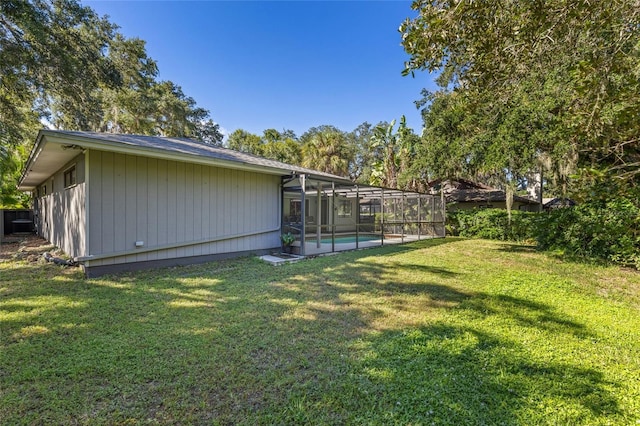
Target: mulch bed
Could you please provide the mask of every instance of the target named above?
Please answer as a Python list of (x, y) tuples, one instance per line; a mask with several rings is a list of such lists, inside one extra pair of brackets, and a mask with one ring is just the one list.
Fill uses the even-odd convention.
[(34, 234), (12, 234), (4, 236), (0, 244), (0, 262), (15, 260), (25, 260), (34, 262), (39, 260), (45, 252), (50, 252), (53, 254), (59, 251), (50, 243), (46, 240)]

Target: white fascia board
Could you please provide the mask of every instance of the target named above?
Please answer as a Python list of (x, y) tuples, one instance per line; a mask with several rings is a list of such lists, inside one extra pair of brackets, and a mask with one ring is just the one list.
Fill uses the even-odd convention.
[(31, 151), (27, 161), (24, 167), (20, 178), (18, 182), (17, 188), (20, 190), (26, 190), (26, 191), (34, 189), (34, 187), (22, 187), (22, 184), (28, 173), (30, 169), (32, 164), (35, 162), (42, 150), (42, 145), (43, 131), (39, 131), (36, 141)]

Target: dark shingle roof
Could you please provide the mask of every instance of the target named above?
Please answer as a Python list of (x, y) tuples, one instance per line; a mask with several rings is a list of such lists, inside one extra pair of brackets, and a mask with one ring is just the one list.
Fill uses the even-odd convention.
[[(431, 186), (437, 185), (441, 185), (443, 191), (448, 202), (502, 202), (506, 201), (506, 192), (483, 184), (474, 182), (464, 179), (457, 179), (432, 182)], [(537, 204), (537, 201), (524, 197), (514, 195), (514, 201), (531, 204)]]
[(47, 133), (52, 133), (96, 140), (107, 145), (123, 145), (150, 150), (155, 150), (202, 157), (243, 164), (282, 170), (283, 174), (300, 173), (329, 178), (333, 180), (349, 180), (347, 178), (285, 163), (221, 147), (214, 146), (190, 139), (184, 138), (139, 135), (104, 133), (72, 131), (52, 131), (48, 130)]

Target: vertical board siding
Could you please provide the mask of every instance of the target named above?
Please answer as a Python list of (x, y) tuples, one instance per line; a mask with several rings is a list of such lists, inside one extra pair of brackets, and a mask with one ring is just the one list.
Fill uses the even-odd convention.
[(114, 250), (129, 249), (134, 247), (128, 243), (131, 237), (127, 235), (126, 230), (127, 226), (126, 221), (131, 216), (127, 214), (127, 209), (133, 206), (126, 206), (126, 194), (128, 183), (126, 174), (127, 156), (123, 154), (114, 154), (114, 171), (113, 184), (114, 188), (113, 201), (113, 223), (112, 232), (114, 232)]
[[(160, 231), (158, 235), (161, 244), (163, 244), (178, 241), (177, 229), (178, 223), (178, 205), (177, 182), (178, 177), (177, 164), (176, 162), (166, 161), (164, 165), (167, 169), (166, 186), (167, 199), (165, 204), (159, 204), (159, 208), (161, 211), (165, 205), (167, 210), (167, 215), (164, 221), (159, 222), (164, 229), (166, 234)], [(175, 250), (169, 250), (167, 257), (175, 257)], [(159, 169), (159, 174), (163, 172)]]
[[(177, 228), (176, 232), (177, 236), (177, 241), (189, 241), (190, 239), (186, 232), (187, 228), (187, 223), (192, 220), (190, 208), (187, 208), (188, 182), (186, 175), (187, 175), (187, 164), (179, 162), (181, 163), (177, 163), (177, 186), (178, 190), (177, 195)], [(174, 256), (179, 256), (178, 249), (173, 249)]]
[[(91, 169), (88, 192), (95, 195), (89, 197), (89, 213), (91, 217), (88, 231), (90, 236), (98, 234), (99, 233), (92, 231), (97, 227), (101, 227), (103, 210), (102, 206), (103, 198), (100, 194), (101, 190), (99, 183), (93, 182), (91, 180), (102, 176), (102, 153), (99, 151), (91, 151), (89, 160)], [(95, 252), (101, 248), (97, 241), (92, 241), (90, 238), (88, 252), (91, 253)]]
[[(103, 198), (101, 217), (101, 229), (96, 242), (101, 243), (97, 248), (100, 252), (109, 252), (115, 250), (115, 231), (114, 227), (116, 210), (114, 205), (115, 199), (115, 192), (114, 183), (115, 175), (114, 168), (115, 170), (114, 153), (103, 153), (103, 161), (100, 178), (101, 188), (98, 192), (99, 196)], [(90, 175), (89, 185), (93, 187), (93, 177), (91, 170), (91, 165), (94, 159), (90, 157), (89, 171)], [(93, 241), (94, 234), (90, 234), (90, 241)], [(94, 191), (91, 191), (90, 199), (93, 198)], [(93, 221), (90, 221), (90, 225), (93, 230)], [(105, 264), (110, 263), (105, 260)]]
[[(38, 202), (37, 220), (40, 235), (72, 257), (84, 256), (87, 252), (86, 241), (86, 208), (85, 200), (86, 192), (84, 158), (84, 154), (80, 154), (55, 173), (52, 177), (48, 178), (47, 182), (53, 181), (50, 193), (40, 198)], [(76, 180), (77, 184), (68, 188), (64, 188), (64, 171), (73, 165), (76, 165)]]
[[(146, 175), (148, 183), (146, 193), (146, 216), (143, 214), (139, 215), (140, 219), (146, 222), (146, 237), (145, 243), (152, 247), (158, 245), (158, 233), (159, 227), (158, 225), (160, 214), (158, 206), (161, 199), (159, 187), (158, 166), (158, 159), (147, 159), (147, 171)], [(145, 260), (157, 260), (157, 253), (147, 253)], [(139, 229), (142, 231), (144, 227), (142, 224)], [(144, 175), (144, 169), (139, 173)], [(166, 183), (162, 185), (166, 190)], [(165, 213), (167, 209), (162, 209)]]
[[(135, 241), (143, 241), (145, 250), (168, 244), (179, 244), (197, 240), (218, 238), (235, 234), (256, 232), (278, 227), (279, 177), (257, 173), (134, 156), (92, 151), (89, 164), (90, 180), (90, 254), (96, 256), (135, 249)], [(269, 233), (143, 253), (90, 261), (90, 266), (97, 266), (138, 261), (155, 260), (271, 248), (279, 245), (278, 230)]]
[(67, 254), (72, 257), (82, 256), (86, 253), (85, 240), (85, 210), (84, 206), (85, 188), (85, 184), (81, 183), (71, 188), (42, 197), (39, 204), (40, 214), (42, 218), (41, 236), (45, 238), (53, 244), (61, 249)]
[[(149, 170), (147, 165), (148, 159), (144, 157), (137, 157), (136, 170), (135, 169), (137, 185), (136, 202), (140, 199), (135, 219), (136, 227), (135, 226), (136, 237), (136, 241), (141, 240), (138, 230), (146, 232), (147, 228), (147, 223), (151, 218), (151, 212), (149, 211), (149, 207), (148, 184), (147, 186)], [(142, 261), (147, 260), (147, 254), (138, 254), (135, 260)], [(150, 213), (146, 218), (144, 214), (145, 210)]]
[[(125, 163), (125, 206), (124, 213), (125, 217), (124, 230), (124, 238), (129, 240), (133, 239), (133, 244), (131, 244), (131, 248), (135, 247), (135, 242), (138, 240), (137, 235), (138, 223), (137, 216), (138, 204), (137, 200), (138, 196), (138, 187), (141, 187), (142, 179), (139, 180), (137, 174), (137, 157), (131, 156), (126, 156)], [(127, 261), (136, 261), (136, 255), (127, 257)], [(128, 182), (136, 182), (136, 185), (129, 185)], [(140, 197), (144, 196), (141, 188)]]
[[(200, 165), (193, 165), (193, 192), (195, 195), (193, 199), (193, 221), (190, 228), (190, 232), (192, 233), (193, 239), (199, 238), (196, 230), (202, 229), (202, 201), (204, 197), (204, 194), (202, 189), (203, 185), (202, 169)], [(192, 246), (192, 255), (201, 255), (201, 246)]]
[[(200, 190), (202, 194), (202, 197), (200, 201), (200, 209), (201, 213), (200, 222), (200, 229), (205, 226), (209, 226), (209, 212), (210, 214), (209, 206), (210, 202), (209, 173), (209, 168), (201, 166), (201, 186)], [(202, 256), (202, 246), (199, 246), (197, 254)]]

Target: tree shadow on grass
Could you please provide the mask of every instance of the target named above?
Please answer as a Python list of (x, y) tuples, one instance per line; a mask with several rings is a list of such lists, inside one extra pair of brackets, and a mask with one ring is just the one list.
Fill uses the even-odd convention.
[(569, 334), (582, 339), (594, 336), (584, 325), (563, 315), (555, 309), (545, 304), (525, 299), (502, 294), (497, 295), (482, 293), (478, 293), (460, 307), (469, 310), (479, 317), (485, 317), (492, 316), (507, 319), (522, 327), (560, 334)]
[[(57, 424), (93, 419), (99, 422), (153, 421), (162, 423), (281, 424), (318, 423), (397, 423), (504, 424), (527, 423), (527, 415), (553, 398), (578, 410), (577, 416), (557, 419), (557, 423), (580, 422), (581, 416), (618, 413), (616, 404), (599, 372), (566, 363), (542, 363), (531, 360), (519, 343), (470, 325), (424, 321), (425, 313), (462, 310), (480, 319), (490, 316), (503, 317), (523, 328), (569, 334), (584, 333), (584, 327), (563, 317), (547, 305), (507, 296), (467, 291), (453, 284), (459, 273), (445, 268), (388, 258), (402, 251), (402, 247), (384, 247), (374, 258), (369, 250), (273, 268), (251, 258), (84, 281), (71, 281), (36, 289), (23, 282), (16, 297), (63, 295), (77, 302), (74, 306), (54, 308), (9, 325), (15, 327), (42, 324), (52, 331), (3, 346), (5, 372), (0, 379), (8, 394), (23, 395), (9, 419), (35, 423), (44, 417)], [(422, 321), (419, 326), (409, 326), (403, 316), (411, 314)]]
[[(582, 265), (592, 265), (604, 267), (611, 266), (616, 266), (615, 263), (598, 257), (587, 257), (565, 252), (556, 248), (546, 250), (538, 249), (536, 245), (528, 245), (513, 243), (509, 244), (505, 243), (500, 245), (501, 246), (497, 249), (502, 252), (521, 254), (526, 253), (535, 253), (546, 256), (553, 259), (564, 262)], [(628, 270), (638, 272), (638, 270), (632, 267)], [(621, 268), (622, 268), (622, 265), (616, 265)]]
[[(527, 358), (526, 353), (517, 343), (470, 327), (458, 327), (439, 323), (408, 332), (389, 331), (367, 339), (367, 355), (358, 363), (358, 372), (350, 385), (356, 398), (347, 408), (357, 411), (359, 406), (372, 407), (370, 412), (360, 411), (361, 420), (385, 419), (402, 423), (469, 424), (496, 424), (581, 423), (597, 417), (619, 414), (617, 400), (607, 389), (610, 385), (599, 371), (566, 363), (537, 362)], [(549, 404), (557, 404), (557, 412), (548, 412)]]
[(535, 245), (515, 243), (503, 243), (498, 246), (498, 250), (502, 252), (513, 253), (538, 253)]

